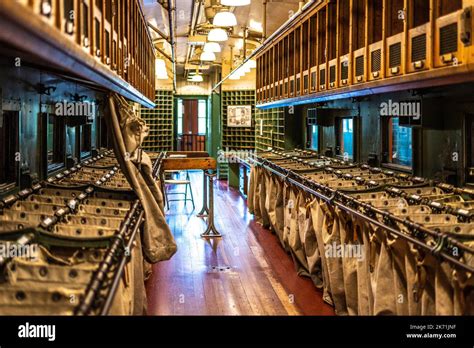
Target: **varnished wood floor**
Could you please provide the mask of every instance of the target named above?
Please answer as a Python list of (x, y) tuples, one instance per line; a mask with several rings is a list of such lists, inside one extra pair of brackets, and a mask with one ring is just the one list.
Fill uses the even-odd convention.
[(334, 315), (333, 309), (322, 301), (322, 293), (314, 287), (309, 279), (297, 276), (291, 257), (284, 252), (276, 236), (256, 224), (247, 210), (245, 201), (236, 190), (228, 188), (226, 182), (218, 181), (215, 186), (216, 225), (224, 237), (207, 240), (199, 237), (206, 227), (205, 221), (195, 216), (202, 206), (202, 172), (192, 172), (192, 177), (196, 208), (193, 212), (191, 202), (185, 208), (183, 202), (172, 202), (167, 218), (178, 245), (178, 251), (170, 261), (162, 262), (153, 266), (153, 274), (147, 283), (148, 315)]

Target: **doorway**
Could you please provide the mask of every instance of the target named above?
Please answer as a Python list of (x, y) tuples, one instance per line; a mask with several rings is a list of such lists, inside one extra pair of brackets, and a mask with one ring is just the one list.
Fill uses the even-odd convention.
[(206, 141), (208, 124), (207, 99), (199, 98), (178, 98), (177, 103), (177, 147), (178, 151), (206, 151)]
[(20, 158), (19, 145), (19, 112), (13, 111), (7, 111), (1, 112), (0, 110), (0, 195), (14, 188), (18, 184), (19, 174), (19, 162)]

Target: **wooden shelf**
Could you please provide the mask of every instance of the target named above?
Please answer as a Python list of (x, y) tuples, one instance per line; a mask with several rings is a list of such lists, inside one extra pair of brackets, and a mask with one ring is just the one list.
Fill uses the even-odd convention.
[[(263, 109), (257, 108), (256, 112), (255, 143), (256, 149), (262, 151), (266, 150), (270, 147), (277, 149), (284, 150), (285, 136), (284, 130), (285, 128), (285, 112), (283, 108)], [(261, 122), (263, 127), (260, 128), (260, 124)], [(260, 129), (261, 129), (263, 135), (261, 135)]]
[[(137, 76), (143, 77), (132, 84), (126, 81), (110, 68), (84, 49), (73, 40), (66, 37), (60, 30), (43, 19), (39, 14), (35, 14), (32, 9), (23, 5), (16, 1), (0, 1), (0, 41), (12, 50), (18, 51), (19, 57), (31, 57), (32, 63), (40, 65), (47, 69), (82, 79), (110, 91), (116, 92), (133, 101), (148, 107), (154, 107), (154, 103), (144, 94), (138, 90), (146, 90), (143, 69), (137, 69)], [(148, 81), (148, 86), (154, 85), (154, 81)]]
[[(257, 107), (266, 108), (317, 102), (404, 90), (456, 84), (474, 81), (474, 46), (472, 42), (472, 0), (388, 0), (384, 1), (366, 0), (344, 0), (336, 1), (327, 0), (314, 3), (293, 19), (289, 25), (270, 40), (259, 50), (257, 57)], [(405, 20), (400, 19), (400, 9), (404, 9)], [(464, 29), (468, 34), (462, 35)]]
[[(254, 123), (255, 117), (255, 90), (240, 90), (238, 91), (222, 91), (222, 116), (223, 148), (235, 150), (242, 149), (255, 149), (255, 127)], [(227, 127), (227, 108), (232, 105), (250, 105), (252, 108), (252, 115), (253, 123), (251, 127)]]
[(141, 117), (145, 120), (150, 130), (148, 137), (144, 139), (143, 148), (147, 151), (157, 152), (168, 151), (173, 151), (173, 102), (174, 100), (173, 91), (161, 90), (155, 90), (155, 102), (156, 106), (152, 109), (142, 108), (140, 110)]

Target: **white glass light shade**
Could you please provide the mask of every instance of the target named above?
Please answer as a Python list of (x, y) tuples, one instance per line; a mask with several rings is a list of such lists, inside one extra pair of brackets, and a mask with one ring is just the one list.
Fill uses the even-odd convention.
[(202, 75), (194, 75), (191, 79), (191, 81), (196, 82), (203, 82), (203, 78)]
[(203, 50), (206, 52), (213, 52), (218, 53), (216, 52), (221, 52), (221, 46), (216, 42), (207, 42), (204, 46)]
[(215, 28), (211, 30), (210, 31), (208, 35), (208, 41), (216, 42), (220, 42), (227, 41), (228, 39), (228, 35), (226, 31), (224, 29), (220, 28)]
[(216, 56), (214, 52), (203, 51), (201, 54), (200, 59), (202, 61), (214, 61), (216, 60)]
[(221, 27), (229, 27), (237, 25), (237, 20), (235, 16), (232, 12), (226, 11), (222, 12), (220, 12), (216, 14), (213, 20), (213, 25)]

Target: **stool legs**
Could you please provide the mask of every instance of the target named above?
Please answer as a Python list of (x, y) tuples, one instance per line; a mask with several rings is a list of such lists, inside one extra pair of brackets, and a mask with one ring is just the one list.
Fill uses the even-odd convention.
[(206, 172), (205, 174), (208, 178), (209, 184), (209, 207), (208, 222), (207, 220), (208, 226), (205, 232), (200, 235), (203, 237), (222, 237), (222, 236), (217, 230), (214, 223), (214, 205), (213, 186), (213, 182), (216, 175), (215, 173), (211, 174)]
[(189, 173), (189, 171), (186, 171), (186, 180), (190, 181), (189, 182), (189, 188), (191, 199), (192, 204), (193, 206), (193, 210), (195, 209), (195, 205), (194, 200), (192, 189), (191, 183), (191, 179)]
[[(168, 211), (170, 208), (170, 202), (173, 201), (184, 201), (185, 208), (187, 205), (187, 201), (191, 200), (193, 208), (194, 211), (195, 207), (194, 199), (193, 195), (191, 181), (190, 176), (188, 171), (186, 171), (186, 182), (179, 183), (182, 184), (180, 185), (185, 184), (185, 191), (183, 192), (170, 192), (170, 194), (166, 188), (166, 183), (164, 175), (163, 174), (162, 183), (162, 187), (164, 194), (165, 207), (166, 207)], [(181, 194), (185, 195), (184, 196), (184, 200), (178, 199), (171, 199), (170, 200), (169, 195), (174, 194), (176, 195)], [(189, 199), (188, 196), (188, 186), (189, 188), (189, 193), (191, 198)], [(178, 180), (181, 176), (180, 174)]]
[(209, 215), (208, 200), (208, 194), (207, 189), (208, 185), (207, 181), (206, 171), (203, 171), (203, 206), (201, 210), (197, 215), (199, 217), (206, 217)]

